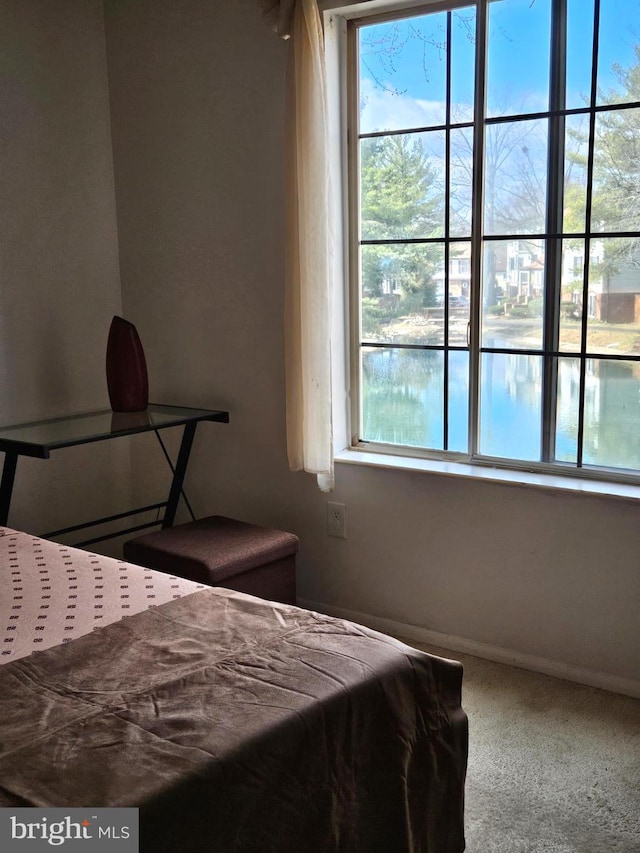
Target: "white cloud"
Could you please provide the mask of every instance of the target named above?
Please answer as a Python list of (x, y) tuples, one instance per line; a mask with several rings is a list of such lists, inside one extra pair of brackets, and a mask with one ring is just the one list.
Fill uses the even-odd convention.
[[(445, 106), (443, 102), (423, 100), (395, 93), (390, 84), (386, 90), (364, 77), (361, 82), (360, 103), (361, 101), (360, 132), (367, 133), (382, 130), (395, 130), (442, 125), (445, 121)], [(472, 113), (472, 107), (467, 105), (453, 105), (452, 110), (453, 120), (470, 120)]]

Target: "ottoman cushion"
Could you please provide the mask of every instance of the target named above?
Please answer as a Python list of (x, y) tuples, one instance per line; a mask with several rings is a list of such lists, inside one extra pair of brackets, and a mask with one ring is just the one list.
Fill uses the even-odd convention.
[(298, 549), (298, 537), (291, 533), (259, 526), (221, 516), (211, 516), (202, 519), (140, 536), (125, 543), (124, 548), (124, 557), (127, 561), (213, 585), (231, 577), (294, 555)]

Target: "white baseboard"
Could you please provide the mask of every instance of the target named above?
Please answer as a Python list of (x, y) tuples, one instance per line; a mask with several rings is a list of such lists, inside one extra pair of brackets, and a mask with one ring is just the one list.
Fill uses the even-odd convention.
[(361, 624), (392, 636), (422, 643), (496, 662), (513, 666), (616, 693), (640, 699), (640, 681), (633, 680), (568, 665), (548, 659), (482, 643), (461, 637), (436, 632), (423, 627), (399, 622), (386, 618), (328, 605), (308, 599), (299, 599), (298, 603), (301, 607)]

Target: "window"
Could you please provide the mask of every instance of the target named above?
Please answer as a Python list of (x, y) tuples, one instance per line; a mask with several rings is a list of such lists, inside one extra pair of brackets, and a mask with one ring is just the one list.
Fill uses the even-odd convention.
[(352, 354), (354, 383), (352, 427), (355, 446), (413, 455), (451, 455), (461, 460), (622, 480), (640, 478), (640, 0), (482, 0), (476, 3), (427, 3), (366, 16), (361, 6), (348, 25), (350, 143), (349, 147), (353, 326)]

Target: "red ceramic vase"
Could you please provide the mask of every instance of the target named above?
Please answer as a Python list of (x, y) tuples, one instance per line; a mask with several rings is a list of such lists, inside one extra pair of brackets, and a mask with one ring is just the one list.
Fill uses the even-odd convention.
[(140, 412), (146, 410), (148, 403), (148, 380), (146, 364), (143, 348), (135, 326), (131, 323), (118, 316), (114, 316), (110, 327), (107, 345), (106, 362), (106, 370), (108, 390), (111, 407), (114, 412)]

